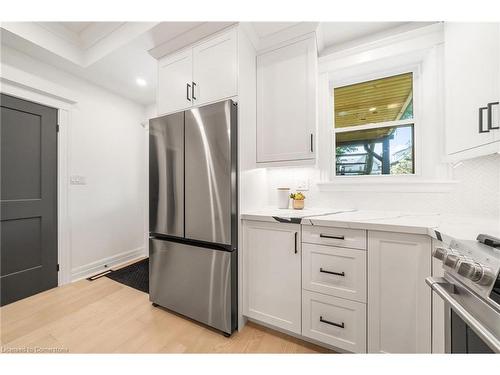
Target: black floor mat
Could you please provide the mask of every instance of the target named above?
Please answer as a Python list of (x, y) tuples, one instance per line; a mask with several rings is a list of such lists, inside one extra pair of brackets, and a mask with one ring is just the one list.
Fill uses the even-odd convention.
[(148, 258), (132, 264), (123, 268), (113, 271), (105, 276), (113, 280), (139, 290), (146, 293), (149, 293), (149, 260)]

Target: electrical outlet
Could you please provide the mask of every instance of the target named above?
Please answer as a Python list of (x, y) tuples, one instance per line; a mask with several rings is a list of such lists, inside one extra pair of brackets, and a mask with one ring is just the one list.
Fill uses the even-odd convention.
[(85, 176), (77, 175), (72, 175), (70, 178), (70, 184), (73, 185), (86, 185), (86, 180)]
[(309, 190), (309, 183), (308, 179), (298, 179), (296, 182), (296, 190), (302, 191), (306, 191)]

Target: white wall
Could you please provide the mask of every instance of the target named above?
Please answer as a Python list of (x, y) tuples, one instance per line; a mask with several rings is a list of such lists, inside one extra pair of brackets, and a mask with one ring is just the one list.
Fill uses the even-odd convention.
[(145, 129), (140, 125), (146, 115), (142, 106), (83, 80), (34, 59), (16, 50), (2, 45), (2, 64), (11, 66), (37, 76), (72, 91), (75, 95), (77, 103), (70, 112), (68, 150), (68, 175), (80, 175), (86, 177), (86, 185), (69, 185), (68, 207), (70, 222), (71, 273), (73, 279), (101, 271), (105, 264), (110, 266), (144, 254), (145, 188)]
[(283, 186), (294, 188), (297, 180), (308, 178), (310, 183), (310, 189), (305, 193), (307, 198), (306, 203), (308, 207), (325, 207), (346, 208), (370, 210), (390, 210), (420, 212), (429, 212), (463, 214), (468, 214), (494, 218), (500, 218), (500, 155), (494, 154), (489, 156), (468, 160), (456, 165), (452, 170), (452, 178), (458, 182), (450, 192), (437, 193), (427, 192), (418, 193), (412, 192), (355, 192), (337, 191), (333, 192), (319, 191), (316, 183), (320, 181), (319, 169), (306, 167), (266, 168), (265, 173), (266, 184), (264, 193), (267, 197), (267, 205), (277, 206), (276, 187)]

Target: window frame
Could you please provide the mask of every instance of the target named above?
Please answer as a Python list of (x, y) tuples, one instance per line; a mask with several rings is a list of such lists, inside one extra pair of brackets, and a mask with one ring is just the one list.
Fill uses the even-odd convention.
[[(329, 169), (330, 181), (334, 181), (354, 179), (359, 182), (365, 179), (387, 178), (396, 179), (413, 178), (421, 176), (420, 128), (419, 124), (420, 102), (420, 90), (421, 68), (421, 64), (410, 64), (384, 70), (371, 68), (368, 66), (360, 67), (350, 72), (337, 72), (328, 74), (328, 84), (329, 90), (327, 110), (329, 114), (327, 117), (328, 121), (330, 143), (328, 152), (329, 158)], [(393, 175), (389, 174), (371, 175), (336, 175), (336, 133), (373, 129), (391, 126), (402, 126), (404, 125), (413, 125), (413, 160), (414, 170), (412, 174), (407, 174)], [(390, 77), (405, 73), (412, 73), (413, 103), (413, 118), (411, 119), (364, 124), (350, 127), (335, 129), (335, 118), (334, 114), (335, 108), (334, 88)]]

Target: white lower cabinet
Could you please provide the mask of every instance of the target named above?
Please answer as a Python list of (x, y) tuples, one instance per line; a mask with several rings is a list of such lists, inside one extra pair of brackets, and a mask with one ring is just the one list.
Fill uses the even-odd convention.
[(302, 283), (303, 289), (366, 303), (366, 251), (336, 247), (302, 243)]
[[(438, 305), (432, 306), (431, 289), (425, 284), (425, 278), (431, 275), (431, 238), (427, 235), (374, 231), (349, 232), (341, 228), (320, 228), (312, 233), (310, 228), (297, 224), (249, 221), (244, 220), (242, 241), (243, 267), (243, 315), (258, 321), (343, 351), (359, 353), (431, 353), (434, 344), (436, 353), (443, 350), (443, 319), (434, 320), (436, 330), (432, 330), (432, 311), (444, 317), (443, 306)], [(343, 236), (344, 240), (353, 236), (361, 239), (346, 242), (358, 248), (341, 247), (328, 244), (308, 243), (300, 241), (324, 241), (326, 235)], [(368, 237), (367, 246), (363, 246), (362, 238)], [(440, 272), (436, 267), (434, 274)]]
[(243, 293), (243, 312), (246, 316), (291, 332), (301, 334), (301, 255), (300, 224), (275, 223), (248, 221), (244, 221), (243, 228), (243, 280), (244, 284)]
[(425, 282), (425, 278), (431, 275), (431, 240), (428, 236), (388, 232), (368, 231), (368, 352), (373, 353), (431, 353), (431, 292)]
[(347, 351), (358, 353), (366, 353), (366, 304), (304, 290), (303, 289), (302, 300), (302, 335), (306, 337), (311, 338)]
[[(445, 305), (443, 299), (434, 292), (432, 292), (432, 353), (439, 354), (445, 354)], [(441, 261), (435, 258), (432, 258), (432, 277), (440, 277), (444, 276), (443, 265)], [(440, 241), (432, 239), (432, 244), (433, 250), (437, 247), (448, 247)]]
[(314, 225), (304, 225), (302, 231), (302, 236), (303, 242), (325, 245), (366, 250), (366, 230), (358, 229), (339, 228), (318, 226)]

